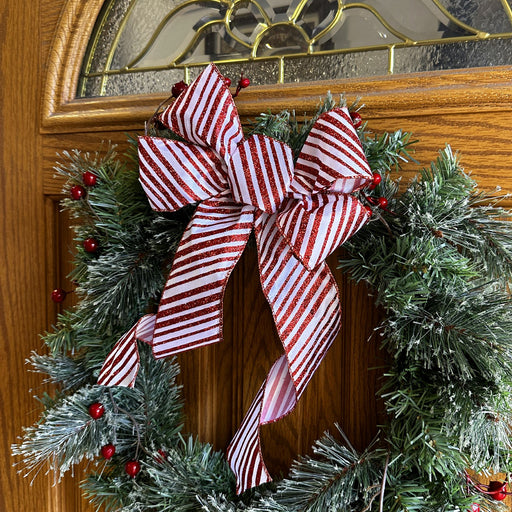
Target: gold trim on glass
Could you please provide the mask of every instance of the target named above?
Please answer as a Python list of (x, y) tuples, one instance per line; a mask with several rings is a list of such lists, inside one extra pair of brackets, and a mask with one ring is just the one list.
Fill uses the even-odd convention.
[(506, 13), (508, 17), (511, 24), (512, 24), (512, 8), (510, 4), (507, 0), (501, 0), (501, 2)]
[(469, 32), (473, 32), (478, 39), (488, 38), (489, 34), (485, 32), (479, 31), (472, 27), (462, 22), (454, 16), (441, 4), (440, 0), (431, 0), (438, 8), (442, 13), (458, 26)]
[[(99, 25), (95, 26), (92, 40), (90, 40), (88, 49), (85, 58), (84, 75), (89, 76), (92, 60), (96, 52), (100, 37), (113, 8), (115, 0), (109, 0), (109, 2), (105, 9), (105, 13), (101, 18)], [(80, 84), (80, 88), (78, 92), (78, 96), (81, 97), (85, 96), (85, 89), (86, 83), (83, 79)], [(103, 92), (99, 95), (104, 95)], [(103, 91), (102, 87), (100, 91)]]
[[(119, 43), (122, 34), (129, 18), (137, 1), (138, 0), (132, 0), (129, 5), (127, 10), (120, 24), (119, 29), (115, 36), (111, 47), (106, 60), (105, 69), (110, 69), (114, 55)], [(100, 95), (104, 97), (106, 90), (106, 85), (108, 78), (108, 74), (103, 74), (101, 81), (100, 90)]]

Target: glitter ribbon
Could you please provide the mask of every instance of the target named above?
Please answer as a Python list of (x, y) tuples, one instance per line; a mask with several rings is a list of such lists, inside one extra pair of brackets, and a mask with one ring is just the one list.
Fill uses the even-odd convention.
[(259, 432), (260, 426), (280, 419), (293, 409), (341, 327), (341, 311), (336, 283), (325, 261), (327, 256), (360, 228), (369, 218), (369, 212), (352, 193), (372, 181), (372, 176), (347, 108), (337, 108), (321, 115), (314, 124), (295, 163), (290, 147), (265, 135), (253, 135), (245, 139), (234, 101), (217, 68), (211, 64), (162, 114), (160, 120), (184, 141), (142, 136), (139, 140), (140, 180), (153, 210), (175, 211), (190, 203), (199, 203), (178, 247), (156, 315), (146, 315), (118, 341), (102, 366), (98, 384), (133, 386), (139, 367), (137, 340), (150, 344), (157, 359), (222, 340), (223, 296), (229, 276), (242, 253), (253, 228), (256, 236), (261, 286), (272, 311), (276, 327), (285, 352), (273, 365), (227, 450), (229, 464), (237, 476), (237, 493), (271, 480), (262, 457)]

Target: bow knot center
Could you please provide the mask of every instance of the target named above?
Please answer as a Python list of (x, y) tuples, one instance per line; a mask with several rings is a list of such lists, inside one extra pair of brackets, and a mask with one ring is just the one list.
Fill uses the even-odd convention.
[(284, 143), (263, 135), (255, 134), (239, 143), (227, 162), (227, 176), (233, 198), (236, 202), (251, 205), (269, 214), (276, 212), (287, 195), (293, 175), (294, 164), (293, 159), (293, 153), (290, 147)]

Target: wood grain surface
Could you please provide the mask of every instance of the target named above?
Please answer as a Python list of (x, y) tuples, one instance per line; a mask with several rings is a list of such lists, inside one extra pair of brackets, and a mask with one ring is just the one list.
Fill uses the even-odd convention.
[(41, 139), (39, 135), (40, 113), (41, 67), (39, 57), (39, 2), (20, 2), (13, 0), (5, 0), (0, 3), (0, 226), (1, 233), (0, 254), (0, 331), (2, 335), (0, 346), (0, 415), (1, 435), (0, 464), (0, 511), (50, 511), (50, 489), (47, 478), (37, 478), (32, 487), (29, 480), (18, 476), (11, 457), (11, 445), (21, 433), (21, 426), (31, 424), (38, 416), (38, 408), (31, 396), (43, 390), (40, 377), (27, 371), (25, 361), (31, 350), (40, 346), (38, 335), (47, 325), (47, 289), (46, 247), (54, 242), (46, 237), (44, 199), (39, 158), (41, 151)]
[[(10, 447), (24, 426), (33, 423), (39, 410), (31, 395), (42, 390), (40, 376), (26, 372), (24, 359), (41, 344), (37, 336), (53, 322), (58, 308), (47, 297), (54, 286), (70, 286), (65, 277), (70, 269), (69, 248), (73, 245), (67, 217), (57, 208), (62, 182), (54, 177), (53, 167), (58, 153), (74, 148), (96, 152), (104, 140), (118, 143), (121, 152), (126, 145), (126, 132), (142, 132), (143, 126), (165, 94), (74, 100), (80, 63), (102, 0), (37, 0), (32, 2), (0, 1), (0, 173), (0, 222), (2, 233), (0, 280), (0, 327), (4, 335), (0, 351), (1, 390), (0, 419), (3, 425), (0, 461), (0, 512), (92, 512), (92, 508), (80, 496), (78, 485), (80, 470), (55, 487), (51, 476), (38, 475), (31, 487), (11, 467)], [(486, 191), (498, 187), (512, 192), (512, 164), (510, 140), (512, 121), (512, 67), (354, 80), (248, 88), (236, 102), (245, 123), (262, 111), (296, 108), (298, 113), (311, 111), (328, 89), (335, 94), (346, 92), (349, 100), (359, 96), (366, 106), (362, 115), (376, 133), (403, 128), (419, 139), (415, 155), (421, 166), (427, 166), (447, 141), (460, 152), (463, 165)], [(386, 358), (371, 335), (379, 317), (365, 286), (356, 286), (336, 269), (337, 254), (328, 260), (339, 284), (343, 310), (343, 328), (295, 410), (285, 419), (262, 429), (265, 456), (273, 476), (283, 475), (297, 454), (310, 453), (312, 442), (337, 422), (357, 448), (363, 448), (373, 439), (382, 420), (382, 407), (374, 397)], [(255, 248), (248, 247), (233, 273), (225, 295), (225, 342), (180, 355), (187, 417), (186, 430), (224, 450), (274, 360), (281, 352), (271, 315), (258, 283)], [(408, 164), (402, 171), (406, 180), (416, 172), (418, 164)]]

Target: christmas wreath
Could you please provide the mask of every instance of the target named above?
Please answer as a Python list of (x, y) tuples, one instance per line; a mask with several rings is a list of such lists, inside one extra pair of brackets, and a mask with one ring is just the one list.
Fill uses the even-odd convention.
[[(67, 178), (65, 207), (77, 221), (75, 266), (70, 278), (77, 284), (78, 305), (60, 314), (55, 328), (43, 337), (50, 353), (31, 355), (30, 364), (58, 386), (56, 394), (39, 397), (44, 409), (39, 423), (26, 429), (13, 454), (21, 456), (24, 474), (34, 474), (48, 465), (60, 476), (86, 458), (95, 470), (82, 484), (91, 503), (115, 511), (430, 511), (503, 510), (509, 479), (480, 484), (475, 474), (509, 473), (511, 466), (512, 305), (508, 287), (512, 278), (511, 213), (498, 206), (501, 197), (480, 193), (449, 147), (404, 188), (392, 174), (409, 157), (410, 134), (399, 131), (376, 136), (367, 131), (358, 112), (327, 96), (314, 118), (299, 122), (293, 113), (261, 114), (245, 138), (232, 100), (250, 82), (242, 76), (234, 95), (216, 68), (210, 65), (190, 86), (176, 84), (171, 105), (148, 123), (146, 136), (132, 142), (138, 153), (131, 163), (119, 160), (113, 149), (93, 155), (70, 152), (56, 169)], [(339, 328), (337, 293), (323, 259), (343, 242), (347, 254), (339, 263), (355, 280), (367, 282), (386, 317), (377, 330), (391, 360), (380, 396), (385, 403), (388, 420), (378, 440), (359, 454), (342, 433), (326, 434), (314, 444), (314, 456), (297, 459), (286, 479), (271, 483), (259, 449), (259, 425), (278, 419), (291, 410)], [(262, 285), (286, 353), (275, 363), (228, 450), (228, 460), (210, 446), (181, 434), (182, 414), (177, 363), (168, 355), (221, 339), (222, 300), (225, 283), (252, 232), (256, 241)], [(55, 303), (64, 301), (68, 292), (58, 288), (51, 293)], [(305, 312), (302, 299), (316, 306)], [(190, 254), (201, 264), (191, 265)]]

